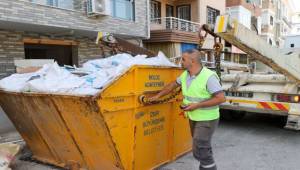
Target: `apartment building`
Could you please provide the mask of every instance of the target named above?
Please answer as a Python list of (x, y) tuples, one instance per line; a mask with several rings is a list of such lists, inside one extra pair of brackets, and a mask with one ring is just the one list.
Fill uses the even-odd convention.
[(226, 9), (227, 13), (231, 15), (232, 17), (237, 19), (240, 23), (253, 30), (258, 32), (268, 43), (274, 46), (281, 47), (284, 41), (284, 37), (290, 33), (292, 28), (291, 21), (291, 15), (293, 11), (290, 4), (288, 0), (226, 0)]
[[(225, 0), (156, 0), (150, 0), (150, 8), (151, 24), (150, 39), (144, 41), (144, 45), (149, 49), (155, 51), (161, 50), (169, 57), (176, 57), (181, 55), (183, 51), (193, 48), (197, 48), (199, 40), (198, 35), (198, 30), (202, 24), (210, 24), (212, 27), (215, 23), (216, 17), (221, 14), (225, 14)], [(214, 42), (213, 38), (209, 36), (203, 47), (203, 48), (208, 49), (212, 49)], [(209, 51), (207, 57), (213, 59), (212, 55)]]
[(290, 34), (296, 35), (300, 35), (300, 12), (296, 12), (292, 14), (292, 29)]
[(15, 71), (14, 64), (14, 59), (54, 59), (61, 65), (67, 64), (70, 65), (78, 65), (89, 59), (103, 57), (103, 51), (95, 42), (96, 36), (98, 31), (108, 32), (130, 39), (141, 40), (149, 37), (149, 26), (148, 13), (149, 5), (148, 0), (15, 0), (11, 1), (5, 0), (0, 0), (0, 78), (7, 76)]
[(262, 27), (261, 34), (264, 39), (271, 45), (279, 47), (282, 47), (284, 43), (284, 37), (291, 33), (291, 29), (292, 31), (291, 19), (292, 9), (288, 0), (263, 0), (262, 7)]
[[(262, 1), (260, 0), (226, 0), (226, 12), (232, 19), (236, 19), (239, 23), (252, 30), (256, 32), (258, 33), (256, 34), (261, 34), (261, 24), (262, 20), (261, 19)], [(225, 51), (227, 52), (224, 56), (224, 60), (236, 62), (236, 63), (249, 64), (249, 59), (248, 55), (234, 46), (230, 45), (232, 44), (225, 43)]]

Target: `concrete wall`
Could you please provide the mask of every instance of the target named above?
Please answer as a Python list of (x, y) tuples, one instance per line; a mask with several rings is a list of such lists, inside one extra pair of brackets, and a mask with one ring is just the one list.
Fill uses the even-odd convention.
[(157, 52), (162, 51), (166, 56), (171, 58), (172, 57), (177, 57), (181, 55), (181, 43), (174, 43), (168, 42), (170, 43), (147, 43), (146, 42), (145, 47), (148, 49), (156, 53), (159, 53)]
[(292, 24), (292, 27), (291, 34), (298, 35), (300, 35), (300, 23), (294, 23), (296, 24)]
[[(252, 1), (251, 3), (248, 3), (244, 0), (226, 0), (226, 7), (229, 7), (242, 6), (247, 9), (251, 12), (253, 16), (260, 16), (261, 11), (261, 7), (262, 5), (259, 0)], [(254, 8), (253, 4), (253, 2), (256, 6)]]
[[(199, 22), (202, 24), (206, 24), (207, 22), (207, 6), (214, 8), (219, 10), (221, 15), (224, 14), (225, 14), (225, 0), (198, 0), (199, 16)], [(203, 46), (203, 48), (207, 48), (212, 49), (212, 48), (214, 44), (214, 40), (211, 36), (207, 36), (207, 38)]]
[(300, 35), (297, 35), (293, 36), (286, 36), (285, 39), (284, 48), (293, 48), (291, 47), (291, 44), (294, 44), (294, 47), (292, 47), (296, 49), (300, 49)]
[(242, 6), (233, 6), (231, 7), (227, 7), (227, 10), (226, 10), (228, 14), (229, 14), (231, 18), (236, 19), (237, 19), (239, 23), (240, 23), (246, 27), (250, 29), (251, 29), (251, 12), (249, 10)]
[(206, 24), (207, 20), (207, 6), (214, 8), (220, 11), (220, 14), (225, 14), (225, 5), (226, 7), (225, 2), (227, 1), (223, 0), (199, 0), (198, 6), (199, 10), (199, 18), (200, 18), (199, 22), (202, 24)]

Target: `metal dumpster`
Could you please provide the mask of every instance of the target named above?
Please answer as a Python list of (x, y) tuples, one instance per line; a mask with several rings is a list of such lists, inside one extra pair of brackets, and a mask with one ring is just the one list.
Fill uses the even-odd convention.
[(138, 100), (139, 96), (146, 93), (160, 90), (163, 86), (172, 81), (183, 71), (178, 68), (164, 67), (134, 66), (107, 86), (97, 96), (75, 96), (56, 94), (26, 93), (17, 93), (0, 91), (0, 105), (13, 123), (22, 136), (33, 153), (34, 158), (40, 161), (56, 165), (62, 167), (80, 167), (80, 169), (99, 170), (123, 169), (128, 170), (143, 170), (152, 169), (174, 159), (190, 150), (192, 144), (188, 125), (188, 121), (181, 113), (179, 106), (183, 97), (179, 95), (164, 103), (149, 105), (140, 104)]

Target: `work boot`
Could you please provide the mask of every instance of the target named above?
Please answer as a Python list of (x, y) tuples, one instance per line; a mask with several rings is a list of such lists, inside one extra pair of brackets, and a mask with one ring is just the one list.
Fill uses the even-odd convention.
[(201, 165), (199, 166), (199, 170), (217, 170), (217, 167), (215, 163), (214, 163), (210, 165)]

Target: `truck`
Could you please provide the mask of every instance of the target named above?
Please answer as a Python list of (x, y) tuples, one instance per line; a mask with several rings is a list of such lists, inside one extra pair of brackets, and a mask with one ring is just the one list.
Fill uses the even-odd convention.
[[(218, 16), (214, 30), (207, 25), (203, 25), (201, 30), (217, 38), (220, 38), (242, 50), (244, 52), (251, 56), (255, 61), (252, 65), (247, 68), (243, 67), (244, 69), (226, 69), (226, 64), (219, 64), (224, 66), (215, 69), (221, 69), (221, 82), (227, 98), (226, 102), (220, 106), (223, 115), (239, 119), (243, 117), (247, 113), (252, 113), (267, 114), (285, 116), (286, 120), (285, 128), (295, 130), (300, 130), (300, 50), (290, 49), (285, 49), (283, 50), (270, 45), (255, 32), (238, 23), (237, 20), (230, 19), (230, 17), (225, 15), (226, 16)], [(265, 65), (267, 69), (263, 72), (258, 71), (256, 68), (256, 64), (261, 64)], [(203, 39), (201, 35), (199, 39)]]

